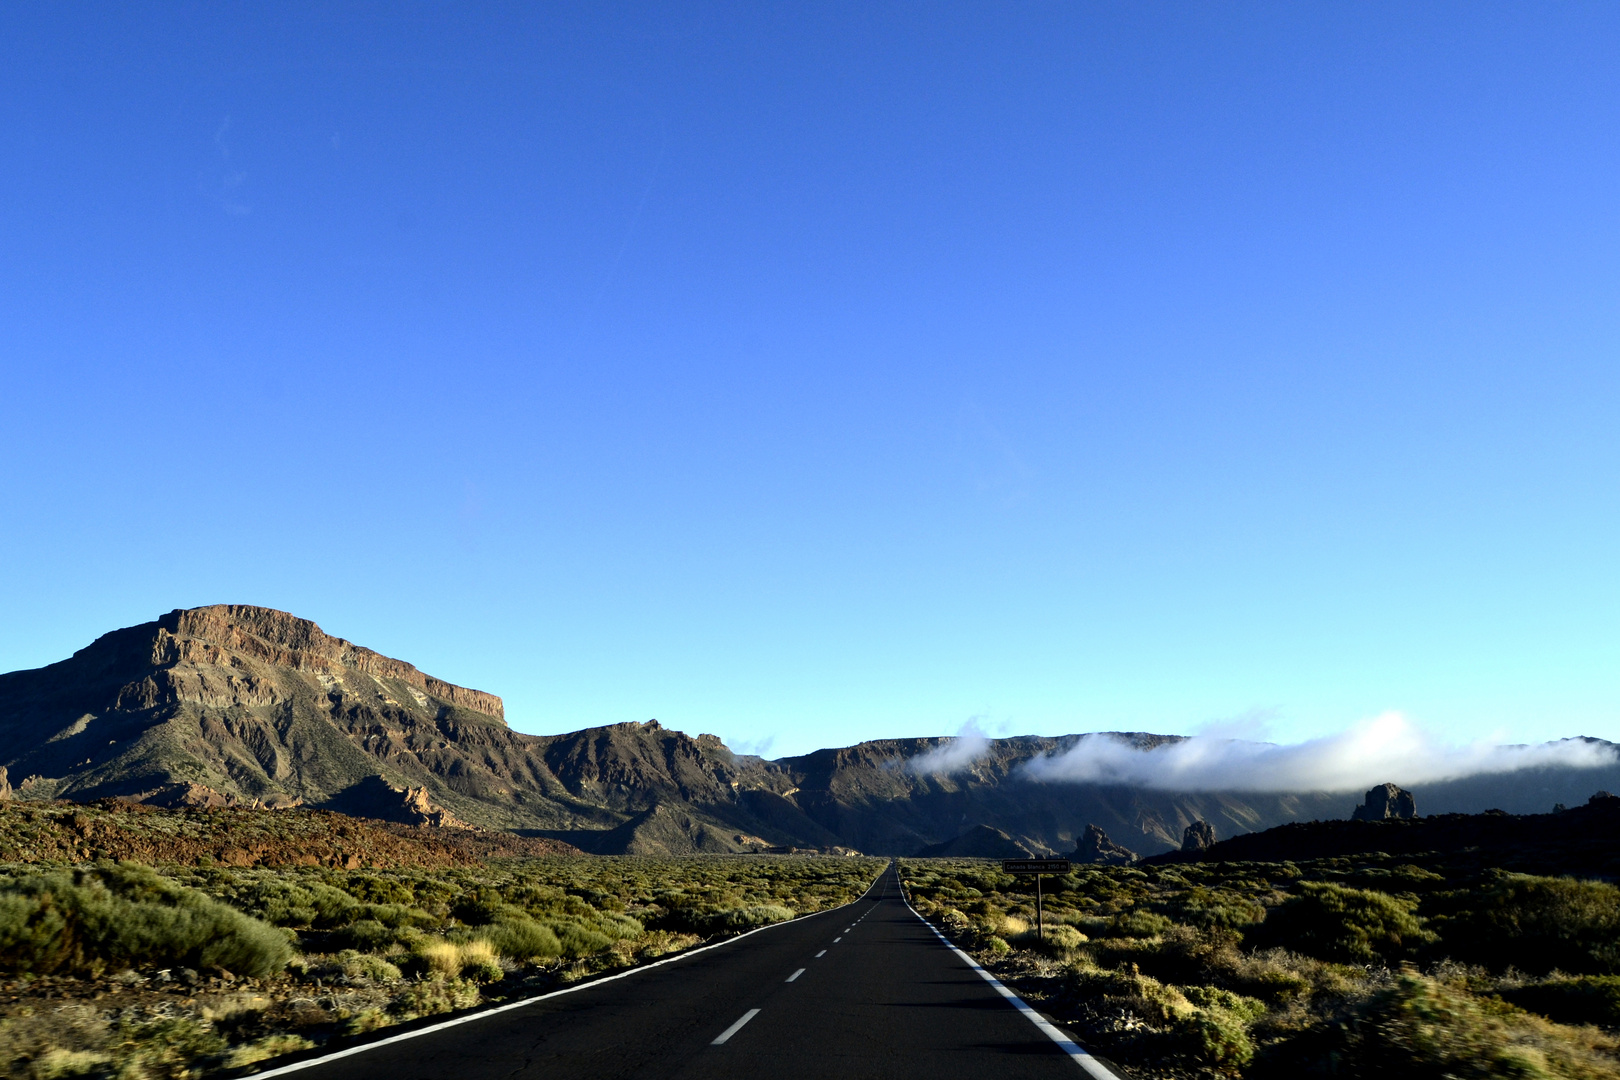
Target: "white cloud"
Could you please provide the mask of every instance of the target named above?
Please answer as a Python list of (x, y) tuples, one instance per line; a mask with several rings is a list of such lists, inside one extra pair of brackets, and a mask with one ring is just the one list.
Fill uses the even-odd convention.
[(1618, 763), (1613, 749), (1575, 740), (1516, 746), (1481, 741), (1465, 744), (1448, 743), (1418, 728), (1397, 713), (1385, 713), (1338, 734), (1294, 744), (1279, 744), (1210, 736), (1197, 736), (1145, 750), (1110, 735), (1088, 735), (1068, 751), (1031, 760), (1023, 768), (1029, 778), (1049, 782), (1113, 783), (1177, 791), (1361, 791), (1387, 781), (1407, 786), (1545, 766), (1596, 767)]
[(904, 767), (918, 775), (949, 775), (969, 769), (990, 748), (990, 741), (975, 721), (971, 720), (966, 723), (958, 734), (932, 749), (907, 760)]

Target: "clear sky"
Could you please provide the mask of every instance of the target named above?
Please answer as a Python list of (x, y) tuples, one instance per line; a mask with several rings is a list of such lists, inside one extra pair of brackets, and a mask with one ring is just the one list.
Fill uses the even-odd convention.
[(0, 22), (0, 671), (57, 661), (103, 632), (185, 606), (231, 601), (279, 607), (447, 679), (504, 695), (513, 726), (540, 733), (648, 717), (775, 755), (874, 737), (951, 733), (973, 718), (988, 732), (1190, 731), (1248, 716), (1282, 739), (1334, 731), (1388, 709), (1455, 736), (1620, 735), (1620, 8), (1612, 4), (1118, 4), (10, 4)]

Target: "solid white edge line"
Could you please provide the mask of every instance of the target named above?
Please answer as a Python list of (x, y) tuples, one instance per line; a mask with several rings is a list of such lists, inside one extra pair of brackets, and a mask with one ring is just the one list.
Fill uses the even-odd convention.
[(808, 970), (805, 968), (800, 968), (787, 978), (785, 982), (790, 983), (794, 981)]
[(1055, 1043), (1089, 1075), (1095, 1080), (1123, 1080), (1121, 1078), (1043, 1017), (966, 953), (957, 947), (936, 928), (911, 907), (909, 900), (902, 897), (908, 909), (934, 933), (942, 943), (982, 977), (1002, 996), (1029, 1019), (1038, 1029)]
[[(866, 897), (864, 892), (859, 898), (839, 907), (811, 913), (785, 922), (770, 924), (718, 942), (692, 949), (611, 975), (593, 979), (543, 994), (500, 1005), (314, 1058), (251, 1074), (254, 1080), (287, 1074), (471, 1022), (627, 977), (727, 945), (762, 931), (789, 925), (858, 903)], [(880, 882), (889, 869), (885, 868), (868, 888), (867, 893)]]
[(713, 1040), (710, 1045), (722, 1045), (726, 1042), (756, 1016), (761, 1012), (760, 1008), (754, 1008), (749, 1010), (740, 1018)]

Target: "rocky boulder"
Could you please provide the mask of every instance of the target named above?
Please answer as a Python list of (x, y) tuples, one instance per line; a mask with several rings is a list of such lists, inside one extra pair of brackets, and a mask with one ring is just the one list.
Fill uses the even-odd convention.
[(1373, 788), (1366, 793), (1364, 804), (1353, 811), (1351, 820), (1374, 821), (1417, 818), (1415, 799), (1412, 793), (1392, 783), (1386, 783)]
[(1073, 862), (1098, 865), (1126, 865), (1136, 862), (1138, 857), (1136, 853), (1110, 840), (1106, 833), (1094, 824), (1090, 824), (1078, 842), (1075, 852), (1070, 857)]
[(1184, 852), (1201, 852), (1212, 846), (1216, 841), (1215, 831), (1212, 825), (1205, 821), (1197, 820), (1188, 825), (1184, 831), (1181, 849)]

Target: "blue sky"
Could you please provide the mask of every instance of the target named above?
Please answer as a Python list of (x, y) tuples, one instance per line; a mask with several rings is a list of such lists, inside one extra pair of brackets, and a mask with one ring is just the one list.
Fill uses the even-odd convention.
[(1389, 709), (1455, 737), (1620, 736), (1620, 435), (1620, 8), (1597, 4), (737, 4), (660, 5), (10, 5), (0, 18), (0, 671), (53, 662), (105, 631), (184, 606), (231, 601), (279, 607), (447, 679), (504, 695), (513, 726), (538, 733), (648, 717), (777, 755), (883, 736), (951, 733), (973, 718), (988, 732), (1257, 730), (1289, 740), (1337, 730)]

